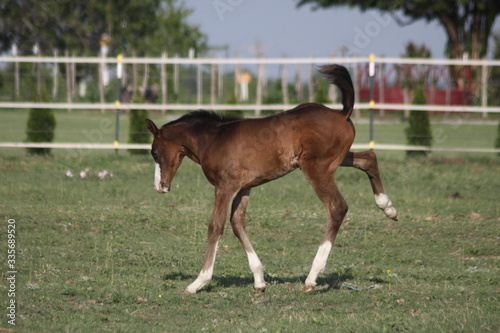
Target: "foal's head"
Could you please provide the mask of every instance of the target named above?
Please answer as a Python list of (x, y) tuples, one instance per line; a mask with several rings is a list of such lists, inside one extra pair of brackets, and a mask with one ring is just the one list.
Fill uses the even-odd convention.
[(182, 147), (168, 140), (162, 133), (162, 129), (158, 129), (156, 125), (151, 120), (147, 119), (146, 121), (148, 129), (150, 130), (154, 137), (151, 152), (155, 162), (155, 175), (154, 186), (156, 191), (160, 193), (166, 193), (170, 191), (171, 182), (184, 156)]

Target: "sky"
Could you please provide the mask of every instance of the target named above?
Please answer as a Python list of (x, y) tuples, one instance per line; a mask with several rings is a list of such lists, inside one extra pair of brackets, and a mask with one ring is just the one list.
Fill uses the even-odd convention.
[[(373, 10), (364, 12), (346, 7), (312, 10), (312, 6), (297, 8), (295, 0), (184, 0), (186, 7), (195, 10), (188, 20), (190, 24), (197, 25), (208, 37), (209, 46), (228, 47), (228, 56), (232, 56), (236, 53), (242, 57), (255, 57), (257, 44), (267, 57), (328, 57), (333, 53), (337, 56), (367, 56), (372, 53), (377, 56), (398, 57), (404, 53), (406, 44), (411, 41), (417, 44), (424, 44), (431, 50), (433, 58), (445, 58), (446, 35), (443, 28), (436, 22), (427, 23), (422, 20), (401, 28), (391, 16)], [(500, 22), (498, 18), (493, 31), (500, 30)]]

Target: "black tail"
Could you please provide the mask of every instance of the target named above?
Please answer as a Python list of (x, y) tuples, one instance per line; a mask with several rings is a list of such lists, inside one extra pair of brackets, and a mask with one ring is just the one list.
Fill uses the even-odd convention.
[(352, 82), (350, 75), (348, 71), (345, 67), (338, 65), (332, 64), (334, 65), (325, 65), (320, 67), (319, 72), (327, 78), (329, 82), (337, 86), (340, 90), (342, 94), (342, 100), (343, 108), (342, 113), (346, 114), (346, 119), (350, 118), (353, 110), (354, 102), (354, 90)]

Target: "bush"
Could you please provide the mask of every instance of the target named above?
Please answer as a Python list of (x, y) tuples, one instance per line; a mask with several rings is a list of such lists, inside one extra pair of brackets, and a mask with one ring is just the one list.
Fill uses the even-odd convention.
[[(147, 110), (141, 109), (131, 109), (129, 115), (129, 143), (136, 144), (141, 144), (150, 143), (150, 133), (147, 129), (145, 120), (149, 117)], [(147, 154), (149, 151), (142, 149), (130, 149), (129, 152), (133, 155), (140, 155)], [(136, 92), (132, 101), (134, 103), (140, 104), (144, 102), (139, 92)]]
[[(409, 115), (408, 121), (410, 125), (405, 130), (408, 145), (425, 146), (430, 147), (432, 143), (432, 136), (429, 116), (428, 112), (424, 111), (412, 110)], [(417, 87), (414, 91), (414, 97), (412, 103), (415, 104), (426, 104), (426, 98), (421, 87)], [(426, 156), (429, 151), (414, 151), (410, 150), (406, 152), (408, 157)]]
[[(26, 142), (43, 143), (49, 143), (53, 141), (55, 132), (56, 120), (54, 113), (52, 109), (46, 109), (32, 108), (29, 112), (26, 131), (27, 137)], [(50, 148), (27, 148), (29, 154), (34, 155), (46, 155), (50, 154), (51, 150)], [(47, 101), (46, 94), (42, 93), (41, 95), (36, 94), (34, 100), (36, 102), (43, 102)]]

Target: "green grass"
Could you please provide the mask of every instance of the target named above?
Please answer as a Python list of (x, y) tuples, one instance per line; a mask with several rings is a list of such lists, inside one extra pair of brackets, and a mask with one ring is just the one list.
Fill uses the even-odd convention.
[[(153, 164), (150, 157), (130, 157), (127, 152), (93, 151), (76, 157), (57, 149), (52, 157), (28, 157), (23, 149), (0, 149), (0, 214), (2, 218), (0, 251), (6, 253), (7, 219), (16, 219), (16, 268), (17, 332), (356, 332), (497, 332), (500, 326), (498, 229), (500, 212), (500, 167), (497, 155), (480, 154), (473, 157), (433, 153), (429, 159), (406, 161), (403, 153), (380, 153), (380, 167), (387, 191), (400, 213), (400, 222), (389, 221), (375, 206), (367, 177), (357, 170), (340, 168), (336, 178), (350, 209), (333, 249), (325, 272), (321, 274), (315, 291), (305, 294), (302, 288), (326, 224), (324, 209), (300, 171), (252, 190), (247, 222), (249, 236), (265, 267), (267, 288), (264, 294), (256, 294), (245, 254), (228, 226), (219, 248), (214, 279), (204, 290), (195, 295), (185, 295), (182, 290), (194, 279), (201, 268), (206, 247), (206, 231), (213, 200), (213, 190), (197, 165), (185, 159), (173, 183), (171, 194), (159, 195), (153, 189)], [(6, 321), (7, 288), (3, 282), (0, 286), (2, 309), (1, 328), (12, 328)], [(69, 169), (76, 173), (88, 167), (92, 175), (89, 179), (69, 178), (63, 174)], [(112, 171), (115, 177), (101, 180), (93, 173), (105, 169)], [(7, 268), (3, 263), (1, 274), (5, 282)], [(98, 119), (81, 118), (86, 125)], [(480, 142), (486, 146), (489, 137)]]

